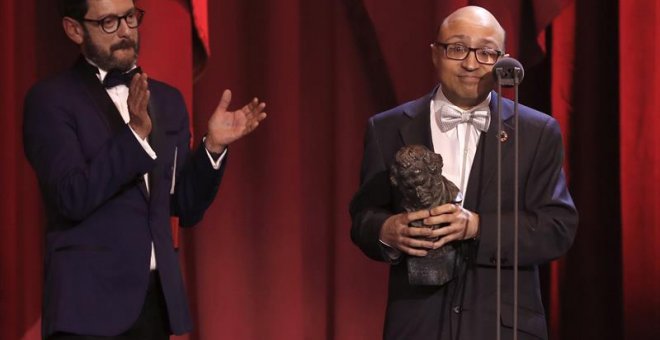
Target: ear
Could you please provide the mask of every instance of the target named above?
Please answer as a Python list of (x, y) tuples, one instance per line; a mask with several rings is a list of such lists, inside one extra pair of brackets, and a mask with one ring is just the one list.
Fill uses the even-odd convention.
[(80, 23), (76, 20), (70, 17), (64, 17), (62, 20), (63, 27), (65, 32), (69, 39), (70, 39), (75, 43), (79, 45), (83, 43), (84, 38), (84, 34), (83, 29)]
[(440, 55), (439, 56), (438, 48), (432, 43), (430, 46), (432, 53), (432, 61), (436, 69), (438, 68), (439, 59)]
[(506, 53), (501, 57), (510, 57), (510, 54)]

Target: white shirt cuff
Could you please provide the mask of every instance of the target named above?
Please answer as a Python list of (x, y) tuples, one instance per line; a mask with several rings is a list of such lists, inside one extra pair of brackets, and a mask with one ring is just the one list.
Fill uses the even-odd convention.
[(221, 163), (225, 156), (227, 151), (226, 147), (225, 149), (216, 162), (215, 160), (214, 160), (209, 151), (205, 148), (205, 150), (208, 156), (210, 161), (213, 168), (213, 169), (218, 170), (220, 167)]
[(379, 239), (379, 241), (385, 254), (391, 261), (395, 261), (399, 259), (401, 257), (402, 253), (401, 251), (395, 248), (394, 248), (385, 242)]
[[(204, 146), (205, 150), (213, 168), (213, 169), (218, 170), (226, 154), (228, 148), (225, 148), (225, 149), (220, 156), (217, 161), (213, 159), (212, 155), (211, 154), (208, 149), (206, 149), (204, 144)], [(205, 142), (206, 138), (206, 136), (204, 136), (202, 142), (203, 143)]]
[(157, 156), (155, 152), (151, 147), (147, 141), (146, 139), (142, 139), (129, 125), (129, 127), (132, 132), (140, 144), (150, 157), (155, 160)]

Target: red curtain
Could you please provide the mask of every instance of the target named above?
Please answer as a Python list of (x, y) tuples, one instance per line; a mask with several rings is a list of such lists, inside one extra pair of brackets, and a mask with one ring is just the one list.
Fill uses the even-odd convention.
[[(572, 75), (574, 71), (575, 21), (575, 4), (570, 4), (552, 23), (552, 36), (550, 57), (552, 62), (551, 81), (551, 94), (552, 114), (559, 122), (562, 129), (562, 134), (566, 151), (564, 168), (568, 175), (571, 175), (570, 159), (571, 123), (571, 96), (573, 89)], [(562, 325), (561, 302), (561, 291), (566, 282), (565, 271), (565, 259), (551, 263), (550, 269), (549, 296), (550, 294), (549, 308), (550, 312), (548, 316), (551, 336), (555, 340), (560, 340), (559, 336)]]
[(655, 61), (660, 49), (660, 27), (657, 22), (660, 17), (660, 5), (656, 2), (635, 0), (620, 2), (620, 82), (621, 86), (620, 121), (621, 210), (622, 214), (624, 329), (625, 338), (640, 339), (660, 334), (660, 253), (658, 245), (660, 239), (660, 213), (658, 208), (660, 204), (660, 108), (660, 68)]
[[(224, 87), (232, 89), (234, 109), (254, 96), (267, 100), (269, 117), (254, 134), (230, 147), (227, 172), (217, 198), (198, 227), (181, 231), (181, 256), (196, 325), (194, 333), (177, 339), (380, 339), (386, 298), (387, 266), (369, 260), (349, 241), (348, 203), (357, 186), (364, 128), (367, 118), (376, 112), (425, 94), (435, 84), (428, 46), (440, 19), (461, 5), (478, 4), (494, 12), (507, 31), (507, 51), (522, 61), (527, 71), (521, 101), (553, 114), (564, 129), (570, 187), (582, 216), (577, 237), (570, 253), (543, 273), (552, 339), (649, 339), (660, 336), (656, 325), (660, 308), (659, 262), (653, 243), (660, 240), (654, 206), (658, 153), (653, 147), (654, 86), (660, 86), (652, 57), (660, 45), (655, 20), (658, 9), (641, 0), (522, 1), (516, 0), (386, 2), (373, 0), (278, 0), (169, 1), (141, 0), (138, 5), (148, 11), (142, 30), (143, 50), (139, 62), (148, 73), (181, 89), (191, 110), (195, 136), (200, 137)], [(23, 155), (21, 138), (22, 99), (33, 82), (71, 64), (77, 52), (62, 34), (53, 2), (1, 1), (0, 7), (0, 101), (4, 108), (0, 180), (6, 194), (0, 200), (0, 330), (2, 339), (39, 339), (39, 327), (43, 218), (36, 180)]]
[(34, 175), (22, 153), (22, 139), (21, 135), (22, 117), (21, 112), (23, 97), (27, 89), (37, 78), (37, 50), (34, 39), (36, 31), (35, 3), (30, 2), (2, 1), (0, 5), (0, 46), (3, 46), (0, 56), (0, 102), (4, 112), (0, 116), (0, 121), (5, 131), (0, 136), (0, 142), (3, 147), (0, 153), (0, 185), (4, 191), (3, 196), (0, 200), (0, 219), (2, 223), (0, 238), (0, 329), (4, 338), (17, 340), (27, 332), (33, 340), (41, 334), (37, 323), (40, 311), (42, 235), (41, 226), (43, 222), (39, 195)]

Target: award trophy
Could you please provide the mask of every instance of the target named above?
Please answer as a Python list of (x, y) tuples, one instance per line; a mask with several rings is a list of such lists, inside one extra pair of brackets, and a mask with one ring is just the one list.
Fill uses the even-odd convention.
[[(390, 169), (390, 180), (394, 186), (398, 188), (402, 196), (402, 207), (408, 212), (429, 209), (449, 202), (460, 203), (463, 198), (456, 185), (442, 175), (443, 160), (441, 155), (434, 153), (424, 146), (420, 145), (409, 145), (401, 148), (395, 156), (395, 160)], [(437, 249), (430, 249), (425, 257), (407, 256), (406, 260), (407, 264), (409, 283), (413, 285), (441, 286), (453, 279), (462, 260), (452, 242)], [(424, 225), (421, 219), (410, 223), (411, 228), (429, 228), (434, 229), (441, 228), (445, 225)], [(430, 241), (436, 241), (436, 237)]]

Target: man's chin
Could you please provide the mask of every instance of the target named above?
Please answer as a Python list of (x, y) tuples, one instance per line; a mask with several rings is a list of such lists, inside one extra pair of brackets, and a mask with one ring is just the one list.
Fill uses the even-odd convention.
[(118, 50), (113, 52), (113, 56), (114, 62), (118, 69), (125, 69), (127, 70), (135, 64), (136, 64), (137, 56), (135, 52), (131, 49), (132, 50)]

